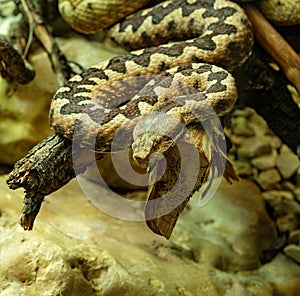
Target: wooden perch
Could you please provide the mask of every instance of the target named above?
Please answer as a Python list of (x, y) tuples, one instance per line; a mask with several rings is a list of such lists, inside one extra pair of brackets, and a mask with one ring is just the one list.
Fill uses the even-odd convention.
[(244, 8), (248, 16), (252, 23), (255, 36), (259, 43), (278, 64), (282, 70), (289, 81), (294, 85), (300, 95), (300, 58), (294, 50), (287, 42), (275, 29), (265, 18), (256, 7), (252, 4), (246, 4)]
[[(12, 190), (23, 187), (25, 190), (24, 206), (20, 220), (21, 226), (26, 230), (31, 230), (35, 219), (39, 211), (45, 196), (54, 192), (63, 186), (75, 177), (75, 173), (79, 173), (83, 173), (90, 164), (95, 161), (94, 154), (79, 148), (75, 150), (70, 140), (65, 138), (58, 134), (53, 134), (38, 144), (23, 158), (16, 163), (14, 168), (10, 174), (7, 183)], [(74, 163), (76, 167), (76, 172), (73, 167)]]

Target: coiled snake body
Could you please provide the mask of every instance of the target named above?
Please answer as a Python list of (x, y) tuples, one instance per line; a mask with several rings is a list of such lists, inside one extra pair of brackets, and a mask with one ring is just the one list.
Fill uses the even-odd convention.
[[(154, 47), (149, 47), (122, 55), (103, 62), (74, 77), (62, 88), (57, 91), (52, 102), (50, 117), (50, 123), (57, 132), (72, 139), (76, 124), (83, 119), (82, 115), (86, 113), (84, 128), (81, 133), (85, 137), (94, 137), (96, 130), (100, 138), (104, 132), (102, 123), (107, 121), (101, 115), (109, 113), (108, 109), (113, 109), (126, 102), (108, 98), (104, 107), (98, 94), (109, 84), (130, 77), (153, 74), (167, 74), (164, 72), (171, 68), (198, 62), (204, 62), (220, 66), (230, 71), (242, 63), (248, 56), (251, 50), (253, 41), (250, 23), (242, 10), (237, 4), (222, 0), (188, 1), (175, 0), (161, 3), (153, 8), (139, 12), (130, 17), (123, 22), (118, 24), (110, 30), (110, 36), (118, 43), (125, 47), (137, 48), (149, 44)], [(222, 115), (230, 110), (236, 98), (231, 75), (224, 70), (209, 66), (205, 75), (219, 71), (218, 81), (211, 81), (199, 78), (201, 85), (200, 90), (206, 92), (206, 96), (214, 106), (220, 98), (228, 101), (228, 107), (224, 104), (221, 109), (215, 110), (217, 114)], [(216, 82), (223, 86), (223, 90), (207, 91)], [(191, 38), (187, 40), (170, 42), (174, 39)], [(158, 46), (162, 41), (166, 44)], [(101, 118), (100, 124), (96, 121)], [(126, 110), (122, 113), (126, 116)]]
[[(65, 86), (58, 90), (53, 99), (50, 112), (50, 123), (58, 135), (71, 140), (83, 149), (95, 149), (99, 154), (109, 152), (116, 132), (123, 125), (134, 134), (127, 139), (133, 148), (133, 156), (138, 165), (145, 168), (149, 166), (150, 157), (153, 152), (159, 152), (165, 155), (168, 162), (166, 170), (162, 178), (149, 188), (148, 199), (152, 200), (159, 196), (163, 196), (174, 184), (174, 180), (180, 175), (180, 168), (177, 164), (180, 156), (174, 143), (179, 137), (184, 137), (184, 144), (196, 146), (202, 166), (196, 171), (197, 181), (187, 194), (186, 188), (192, 168), (183, 168), (185, 180), (179, 184), (178, 196), (173, 196), (171, 200), (161, 199), (151, 207), (146, 208), (146, 218), (151, 229), (155, 232), (169, 238), (179, 215), (194, 192), (199, 189), (208, 176), (213, 154), (222, 155), (217, 148), (210, 147), (208, 138), (199, 122), (209, 119), (213, 109), (217, 116), (223, 116), (231, 110), (235, 102), (237, 95), (234, 79), (229, 72), (245, 61), (251, 52), (253, 41), (251, 26), (244, 12), (237, 4), (224, 0), (172, 0), (163, 2), (151, 8), (137, 12), (111, 28), (108, 33), (113, 40), (131, 51), (125, 54), (100, 63), (75, 76), (67, 82)], [(37, 187), (36, 183), (26, 180), (28, 166), (24, 165), (25, 176), (19, 183), (15, 182), (10, 187), (27, 186), (27, 192), (32, 191), (26, 200), (21, 223), (25, 229), (30, 229), (40, 206), (32, 207), (34, 203), (41, 203), (44, 195), (49, 194), (47, 187)], [(142, 121), (155, 112), (169, 114), (171, 119), (160, 123), (158, 117), (151, 121), (144, 132), (140, 128)], [(151, 131), (151, 125), (156, 121), (171, 135), (171, 140)], [(180, 125), (173, 124), (172, 117), (185, 125), (193, 136), (193, 141), (181, 134)], [(231, 165), (227, 160), (225, 170), (227, 179), (238, 179)], [(51, 180), (55, 191), (72, 177), (68, 177), (61, 181)], [(34, 157), (39, 149), (43, 149), (53, 140), (49, 140), (32, 151), (28, 158)], [(162, 208), (167, 207), (176, 199), (179, 203), (166, 214)], [(64, 161), (72, 153), (69, 148), (68, 152), (52, 161)], [(55, 170), (62, 166), (53, 165), (49, 174), (56, 178)], [(160, 168), (160, 160), (153, 170), (154, 174)], [(39, 192), (39, 198), (33, 195)], [(19, 167), (26, 162), (21, 161)]]
[[(148, 4), (161, 2), (164, 0), (142, 0), (138, 1), (118, 0), (114, 0), (110, 1), (106, 0), (59, 0), (59, 7), (60, 13), (67, 23), (76, 30), (83, 33), (89, 34), (108, 27), (112, 25), (124, 17)], [(300, 5), (298, 0), (286, 0), (282, 1), (274, 0), (257, 0), (257, 4), (262, 13), (272, 22), (281, 25), (288, 25), (299, 24), (300, 20)], [(250, 2), (256, 0), (241, 0), (238, 2)]]
[[(109, 29), (109, 36), (120, 45), (132, 51), (128, 53), (103, 62), (74, 77), (63, 87), (59, 89), (53, 98), (50, 115), (50, 123), (56, 132), (74, 141), (79, 138), (78, 146), (95, 149), (100, 153), (109, 152), (112, 141), (118, 128), (124, 124), (132, 131), (137, 123), (149, 113), (162, 110), (187, 125), (197, 140), (195, 141), (201, 160), (206, 164), (199, 172), (198, 180), (187, 197), (182, 197), (173, 213), (151, 219), (150, 212), (162, 212), (164, 202), (159, 202), (147, 211), (149, 219), (148, 223), (155, 232), (169, 237), (179, 215), (190, 196), (207, 180), (211, 159), (210, 150), (205, 153), (203, 147), (206, 142), (200, 127), (193, 125), (199, 119), (195, 114), (201, 114), (200, 120), (204, 120), (208, 110), (207, 105), (211, 106), (219, 117), (231, 111), (237, 96), (234, 80), (226, 70), (231, 71), (243, 62), (250, 54), (253, 40), (251, 26), (244, 12), (237, 4), (222, 0), (173, 0), (163, 2), (151, 8), (136, 13)], [(150, 189), (148, 198), (153, 199), (166, 193), (173, 185), (172, 179), (179, 175), (178, 169), (171, 164), (176, 162), (176, 157), (179, 157), (169, 141), (162, 136), (151, 132), (132, 133), (136, 135), (132, 145), (134, 159), (141, 167), (148, 167), (150, 157), (155, 151), (167, 155), (167, 159), (173, 159), (163, 178)], [(201, 95), (193, 96), (171, 104), (169, 99), (179, 87), (171, 86), (178, 80), (182, 81), (198, 91)], [(171, 78), (170, 82), (161, 84), (161, 88), (168, 90), (167, 94), (157, 92), (155, 83), (149, 94), (143, 95), (143, 86), (153, 80), (153, 75)], [(121, 85), (133, 83), (130, 77), (143, 77), (143, 83), (136, 93), (132, 94), (133, 98), (128, 98), (121, 89)], [(164, 126), (174, 139), (179, 132), (173, 124), (165, 121)], [(75, 129), (78, 136), (73, 138)], [(231, 177), (237, 178), (232, 172)], [(128, 142), (132, 142), (131, 136)]]

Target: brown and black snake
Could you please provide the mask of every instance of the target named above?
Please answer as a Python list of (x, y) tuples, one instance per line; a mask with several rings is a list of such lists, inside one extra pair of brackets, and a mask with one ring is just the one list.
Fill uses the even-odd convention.
[[(114, 41), (130, 51), (126, 54), (115, 57), (100, 63), (71, 78), (65, 85), (56, 92), (52, 101), (50, 113), (50, 123), (56, 134), (36, 146), (24, 159), (17, 163), (8, 181), (11, 188), (24, 187), (26, 191), (25, 205), (21, 219), (21, 225), (26, 229), (31, 229), (44, 197), (62, 186), (75, 176), (73, 169), (74, 154), (71, 141), (82, 150), (95, 150), (99, 155), (109, 152), (117, 130), (122, 127), (132, 132), (132, 136), (127, 139), (133, 150), (133, 157), (138, 165), (147, 169), (152, 154), (158, 152), (170, 161), (162, 178), (153, 185), (149, 186), (148, 199), (158, 201), (152, 208), (146, 207), (146, 218), (151, 229), (155, 232), (169, 238), (179, 215), (194, 192), (198, 190), (207, 179), (210, 170), (217, 174), (225, 172), (226, 179), (238, 179), (229, 161), (217, 145), (210, 147), (212, 139), (206, 134), (201, 123), (211, 120), (212, 112), (217, 117), (223, 116), (232, 110), (237, 97), (235, 82), (230, 72), (243, 63), (251, 53), (253, 42), (253, 37), (250, 23), (242, 8), (235, 3), (225, 0), (172, 0), (160, 3), (153, 7), (138, 11), (109, 29), (108, 34)], [(183, 145), (196, 147), (202, 164), (196, 170), (197, 180), (186, 193), (186, 185), (189, 181), (189, 169), (184, 167), (185, 179), (180, 181), (177, 193), (184, 192), (169, 199), (161, 199), (174, 184), (174, 180), (180, 175), (179, 156), (175, 143), (179, 139), (183, 140)], [(161, 112), (168, 115), (169, 119), (160, 123), (166, 127), (165, 131), (172, 134), (171, 139), (152, 132), (150, 127), (146, 132), (139, 133), (138, 128), (154, 112)], [(172, 124), (173, 119), (187, 127), (194, 140), (193, 141)], [(152, 169), (152, 177), (162, 164), (158, 158)], [(216, 157), (223, 169), (213, 167), (212, 162)], [(216, 131), (212, 137), (220, 137)], [(169, 208), (171, 203), (175, 203), (174, 208)], [(166, 214), (164, 207), (171, 211)], [(82, 155), (78, 155), (78, 159), (82, 161)]]

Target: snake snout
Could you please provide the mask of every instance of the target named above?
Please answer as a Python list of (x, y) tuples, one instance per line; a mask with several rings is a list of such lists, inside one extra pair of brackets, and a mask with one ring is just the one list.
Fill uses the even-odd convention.
[(139, 166), (143, 168), (149, 168), (153, 166), (164, 157), (164, 153), (174, 144), (172, 140), (165, 137), (159, 134), (153, 133), (145, 133), (138, 136), (134, 141), (132, 145), (133, 153), (133, 158), (137, 164)]
[(139, 166), (143, 168), (148, 168), (149, 167), (149, 163), (150, 157), (153, 152), (155, 152), (155, 136), (152, 134), (148, 133), (144, 133), (144, 134), (139, 135), (134, 141), (132, 145), (133, 153), (133, 158), (137, 164)]

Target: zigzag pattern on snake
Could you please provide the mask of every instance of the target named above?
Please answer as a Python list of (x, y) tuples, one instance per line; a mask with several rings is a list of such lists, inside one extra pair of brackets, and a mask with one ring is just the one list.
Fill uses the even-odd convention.
[[(32, 229), (35, 218), (39, 211), (44, 196), (60, 188), (76, 175), (82, 173), (95, 159), (95, 149), (102, 157), (115, 143), (115, 134), (119, 127), (125, 128), (125, 137), (121, 138), (122, 145), (132, 148), (132, 156), (138, 166), (142, 168), (150, 169), (147, 202), (145, 213), (148, 226), (155, 232), (169, 238), (177, 220), (191, 196), (197, 191), (208, 178), (209, 173), (216, 175), (223, 175), (228, 181), (239, 179), (230, 163), (226, 158), (224, 147), (220, 144), (224, 138), (216, 122), (212, 120), (210, 135), (199, 121), (203, 120), (210, 123), (210, 115), (223, 116), (231, 110), (235, 102), (237, 95), (234, 79), (229, 72), (242, 63), (250, 54), (253, 41), (251, 26), (244, 12), (238, 5), (226, 0), (173, 0), (164, 2), (150, 9), (138, 12), (110, 30), (110, 37), (124, 46), (132, 45), (131, 52), (100, 63), (69, 80), (66, 85), (58, 90), (53, 99), (50, 114), (50, 122), (56, 133), (39, 144), (23, 159), (18, 162), (8, 181), (11, 188), (24, 187), (26, 191), (25, 204), (20, 222), (26, 231)], [(169, 138), (153, 129), (154, 124), (168, 133)], [(167, 164), (165, 172), (161, 175), (164, 165), (159, 156), (166, 156)], [(180, 145), (183, 145), (187, 162), (181, 156)], [(170, 115), (167, 120), (155, 114)], [(158, 156), (151, 163), (153, 154)], [(210, 187), (210, 180), (204, 192)], [(146, 48), (136, 49), (141, 46)]]
[[(138, 12), (124, 21), (110, 29), (110, 36), (118, 43), (132, 49), (147, 45), (152, 47), (133, 51), (100, 63), (74, 77), (63, 87), (58, 90), (53, 99), (50, 115), (50, 122), (55, 131), (71, 139), (76, 125), (82, 123), (82, 137), (87, 139), (93, 137), (98, 130), (99, 144), (104, 134), (108, 134), (114, 128), (112, 118), (114, 118), (117, 127), (118, 123), (117, 116), (105, 116), (120, 105), (125, 105), (119, 115), (120, 120), (132, 116), (132, 103), (128, 97), (129, 104), (120, 97), (113, 96), (106, 98), (104, 107), (100, 92), (104, 93), (106, 88), (116, 82), (136, 76), (150, 75), (167, 75), (167, 70), (179, 66), (175, 71), (180, 71), (180, 66), (201, 62), (215, 64), (231, 71), (244, 61), (250, 53), (253, 41), (250, 23), (242, 10), (237, 4), (223, 0), (187, 1), (174, 0), (164, 2), (152, 8)], [(207, 72), (199, 74), (198, 82), (200, 90), (206, 92), (204, 97), (208, 98), (218, 115), (223, 115), (231, 109), (236, 97), (233, 80), (230, 74), (223, 69), (206, 66)], [(215, 83), (223, 85), (224, 90), (206, 91)], [(199, 76), (210, 77), (215, 72), (219, 72), (219, 76), (215, 75), (213, 82)], [(158, 101), (147, 102), (147, 98), (143, 98), (143, 102), (152, 105)], [(216, 104), (220, 98), (229, 104)], [(194, 109), (201, 108), (201, 104), (194, 104)], [(190, 38), (181, 42), (177, 39)], [(164, 44), (158, 46), (163, 40)], [(104, 129), (102, 123), (108, 128)]]

